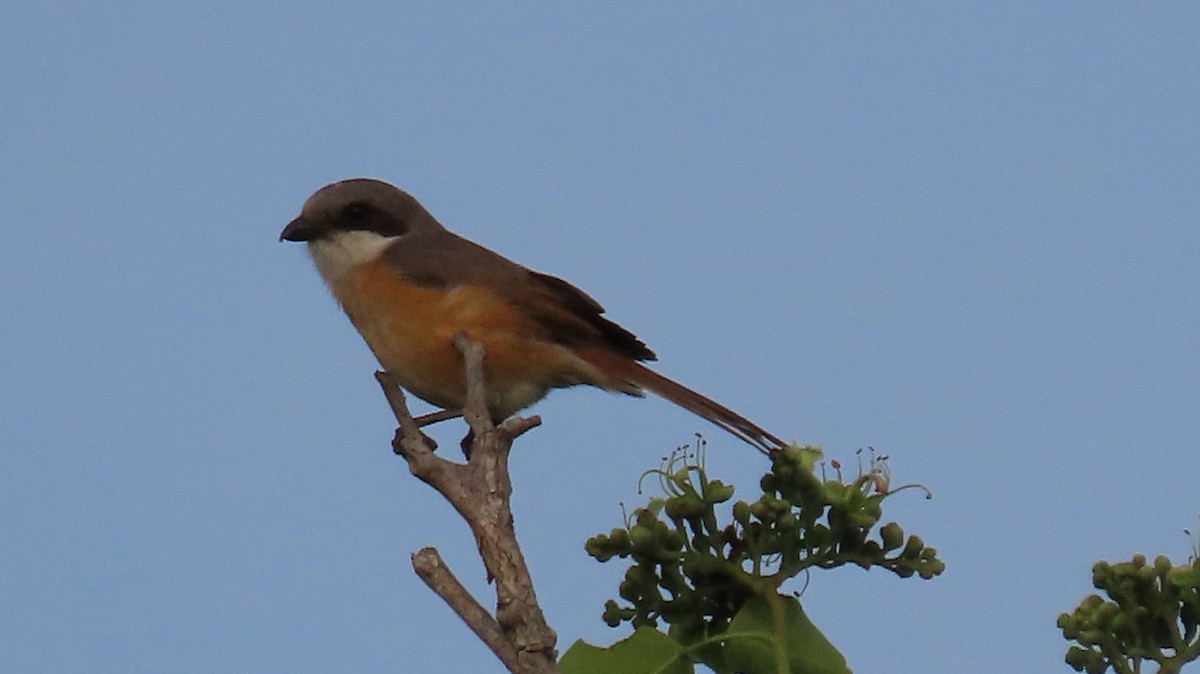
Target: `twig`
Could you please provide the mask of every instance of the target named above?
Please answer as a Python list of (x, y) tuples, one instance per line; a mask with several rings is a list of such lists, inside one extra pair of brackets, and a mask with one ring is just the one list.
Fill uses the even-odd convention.
[(457, 333), (453, 339), (453, 345), (463, 354), (465, 371), (467, 380), (467, 399), (463, 411), (463, 415), (475, 437), (479, 437), (492, 428), (492, 419), (486, 403), (486, 389), (483, 368), (484, 349), (481, 344), (472, 341), (464, 333)]
[(499, 624), (457, 579), (445, 564), (436, 549), (427, 547), (412, 555), (412, 567), (429, 588), (445, 601), (474, 632), (501, 660), (510, 671), (518, 671), (517, 651), (503, 632)]
[(423, 427), (444, 421), (461, 417), (464, 413), (460, 410), (440, 410), (428, 413), (415, 418), (415, 422), (419, 427)]
[[(413, 475), (439, 491), (467, 522), (473, 534), (489, 579), (496, 584), (497, 611), (494, 619), (465, 590), (452, 592), (453, 586), (461, 587), (431, 547), (413, 557), (414, 568), (434, 592), (438, 593), (514, 674), (557, 673), (556, 633), (547, 625), (534, 591), (532, 580), (515, 535), (510, 499), (512, 488), (507, 461), (514, 439), (540, 423), (539, 417), (513, 418), (495, 426), (487, 409), (482, 346), (461, 335), (454, 337), (454, 345), (463, 353), (467, 376), (468, 398), (463, 414), (471, 428), (473, 440), (466, 465), (437, 457), (406, 407), (403, 394), (385, 372), (375, 374), (400, 425), (392, 444), (395, 452), (405, 458)], [(439, 567), (445, 574), (429, 572)]]

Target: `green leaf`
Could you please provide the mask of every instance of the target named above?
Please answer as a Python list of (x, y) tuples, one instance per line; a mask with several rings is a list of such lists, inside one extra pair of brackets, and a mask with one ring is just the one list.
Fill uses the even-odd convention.
[(750, 674), (850, 674), (845, 659), (806, 616), (798, 600), (794, 597), (773, 594), (769, 596), (757, 596), (749, 600), (733, 619), (725, 636), (724, 662), (731, 670)]
[(693, 674), (694, 668), (683, 646), (659, 631), (644, 627), (636, 630), (633, 635), (607, 648), (596, 647), (581, 640), (576, 641), (565, 654), (560, 663), (560, 671), (565, 674)]

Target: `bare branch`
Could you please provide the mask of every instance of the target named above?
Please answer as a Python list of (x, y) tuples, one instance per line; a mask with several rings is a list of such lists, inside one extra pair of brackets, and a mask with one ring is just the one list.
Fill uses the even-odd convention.
[[(483, 364), (485, 355), (483, 347), (460, 334), (454, 338), (454, 345), (463, 353), (467, 376), (468, 398), (463, 414), (472, 431), (468, 463), (460, 464), (438, 457), (432, 452), (432, 441), (424, 436), (405, 405), (403, 394), (386, 373), (376, 373), (400, 426), (393, 441), (394, 451), (406, 459), (413, 475), (436, 489), (454, 506), (470, 527), (490, 581), (495, 582), (497, 606), (495, 618), (480, 619), (481, 606), (460, 585), (431, 548), (414, 555), (414, 568), (438, 595), (442, 597), (514, 674), (557, 673), (556, 634), (547, 624), (537, 600), (529, 571), (516, 538), (510, 501), (512, 488), (507, 461), (514, 439), (541, 423), (538, 417), (512, 418), (496, 427), (488, 410)], [(430, 578), (439, 579), (436, 587)]]
[[(403, 391), (387, 372), (377, 371), (375, 375), (399, 425), (393, 443), (394, 451), (407, 459), (410, 452), (417, 453), (431, 453), (437, 446), (436, 442), (421, 432), (419, 423), (412, 416), (407, 407)], [(404, 443), (408, 444), (407, 448), (401, 448)]]
[(415, 418), (417, 425), (422, 428), (426, 426), (443, 421), (463, 417), (462, 410), (439, 410), (437, 411), (428, 413)]
[(483, 366), (484, 350), (482, 345), (469, 339), (465, 334), (460, 332), (453, 337), (453, 344), (463, 355), (467, 381), (467, 400), (463, 411), (465, 419), (476, 438), (492, 429), (493, 423), (486, 402), (486, 389)]
[(435, 548), (427, 547), (412, 555), (412, 566), (417, 574), (433, 592), (443, 599), (481, 640), (496, 654), (510, 671), (518, 671), (517, 650), (503, 632), (499, 624), (457, 579), (443, 561)]

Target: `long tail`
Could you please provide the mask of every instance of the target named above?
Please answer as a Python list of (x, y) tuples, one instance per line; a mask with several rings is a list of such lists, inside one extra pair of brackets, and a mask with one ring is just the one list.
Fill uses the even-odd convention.
[(709, 398), (638, 363), (633, 363), (635, 373), (631, 378), (635, 384), (707, 420), (746, 442), (768, 453), (782, 449), (787, 443), (741, 415)]
[(618, 381), (613, 381), (602, 387), (634, 394), (643, 389), (655, 394), (705, 419), (751, 445), (767, 453), (784, 448), (788, 443), (732, 410), (697, 392), (654, 371), (638, 362), (599, 350), (582, 354), (584, 359)]

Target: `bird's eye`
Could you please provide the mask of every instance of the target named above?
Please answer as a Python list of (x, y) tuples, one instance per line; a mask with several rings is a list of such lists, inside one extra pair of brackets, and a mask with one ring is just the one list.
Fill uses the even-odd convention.
[(368, 206), (363, 203), (358, 202), (347, 205), (343, 210), (343, 216), (347, 219), (353, 221), (361, 221), (367, 218), (369, 211)]

